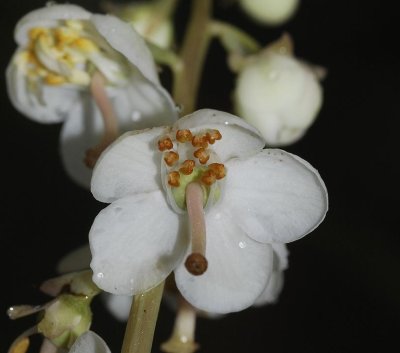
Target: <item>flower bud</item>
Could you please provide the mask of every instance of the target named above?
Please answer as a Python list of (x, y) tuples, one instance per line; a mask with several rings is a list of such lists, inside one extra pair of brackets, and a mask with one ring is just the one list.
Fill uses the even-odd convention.
[(262, 24), (269, 25), (279, 25), (288, 20), (295, 12), (299, 4), (299, 0), (239, 0), (240, 4), (244, 11), (251, 17)]
[(321, 106), (322, 100), (322, 89), (318, 80), (319, 73), (308, 65), (292, 56), (288, 51), (274, 43), (273, 45), (257, 55), (246, 60), (238, 75), (234, 95), (236, 113), (258, 129), (266, 141), (268, 145), (273, 146), (287, 145), (295, 142), (302, 137), (315, 118)]

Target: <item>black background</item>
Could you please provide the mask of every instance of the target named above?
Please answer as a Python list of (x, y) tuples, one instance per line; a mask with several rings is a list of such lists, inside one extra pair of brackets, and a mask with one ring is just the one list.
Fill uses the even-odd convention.
[[(303, 140), (287, 149), (311, 162), (320, 172), (327, 185), (330, 196), (330, 210), (324, 223), (309, 236), (290, 245), (290, 266), (286, 274), (286, 284), (278, 304), (258, 309), (249, 309), (215, 321), (203, 319), (198, 320), (197, 340), (201, 345), (201, 352), (308, 352), (385, 352), (393, 344), (398, 347), (400, 303), (400, 270), (398, 218), (398, 173), (399, 65), (395, 51), (398, 45), (397, 13), (389, 2), (304, 0), (292, 21), (272, 30), (255, 24), (235, 7), (215, 6), (216, 17), (238, 23), (265, 44), (286, 31), (293, 35), (297, 56), (328, 68), (328, 76), (324, 82), (324, 104), (317, 120)], [(59, 125), (47, 126), (35, 123), (18, 114), (8, 101), (4, 80), (1, 84), (1, 202), (0, 245), (1, 252), (0, 351), (4, 352), (15, 337), (34, 323), (33, 317), (11, 322), (5, 315), (6, 308), (13, 304), (40, 304), (48, 299), (36, 290), (41, 281), (55, 275), (55, 265), (61, 256), (87, 241), (87, 233), (96, 214), (104, 206), (94, 200), (89, 192), (75, 185), (64, 173), (58, 154)], [(198, 106), (227, 110), (230, 106), (230, 95), (234, 80), (225, 65), (223, 49), (213, 42), (206, 65)], [(3, 73), (15, 46), (12, 36), (13, 28), (18, 19), (27, 12), (43, 5), (43, 1), (9, 1), (0, 3), (1, 69)], [(96, 299), (93, 306), (95, 313), (92, 329), (104, 337), (114, 353), (119, 351), (125, 325), (115, 322)], [(167, 339), (172, 328), (173, 313), (162, 305), (153, 351), (158, 351), (159, 343)], [(183, 27), (187, 13), (187, 0), (177, 15), (179, 27)], [(75, 2), (90, 10), (99, 11), (97, 0)]]

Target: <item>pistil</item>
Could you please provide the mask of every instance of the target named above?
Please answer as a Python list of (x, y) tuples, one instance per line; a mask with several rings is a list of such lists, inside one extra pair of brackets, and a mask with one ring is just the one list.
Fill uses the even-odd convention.
[(186, 203), (189, 220), (192, 243), (192, 253), (187, 258), (185, 262), (185, 266), (188, 271), (195, 276), (202, 275), (207, 270), (208, 262), (205, 256), (206, 244), (206, 226), (203, 205), (203, 201), (204, 199), (202, 186), (196, 182), (192, 182), (187, 185), (186, 190)]
[(101, 113), (104, 125), (104, 131), (103, 136), (99, 144), (94, 147), (87, 150), (84, 161), (87, 167), (93, 168), (98, 159), (101, 154), (118, 136), (118, 127), (117, 118), (111, 102), (107, 94), (105, 87), (105, 78), (100, 72), (96, 71), (91, 79), (90, 90), (93, 98)]

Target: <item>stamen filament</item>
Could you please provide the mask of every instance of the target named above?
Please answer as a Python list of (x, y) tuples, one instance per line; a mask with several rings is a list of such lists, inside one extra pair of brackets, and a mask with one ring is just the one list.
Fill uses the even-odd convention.
[(202, 275), (207, 270), (208, 264), (205, 254), (206, 248), (206, 226), (203, 205), (203, 188), (198, 182), (191, 182), (186, 188), (186, 204), (190, 225), (190, 229), (192, 241), (192, 253), (187, 258), (185, 262), (185, 266), (190, 273), (194, 275)]
[(8, 353), (24, 353), (28, 350), (29, 344), (29, 336), (33, 335), (38, 333), (37, 329), (37, 325), (27, 330), (17, 337), (11, 345), (8, 351)]
[(104, 126), (104, 134), (99, 144), (94, 147), (87, 150), (85, 159), (85, 163), (89, 168), (93, 168), (98, 159), (101, 154), (118, 136), (118, 120), (105, 88), (105, 78), (100, 72), (96, 71), (93, 75), (90, 86), (90, 91), (94, 100), (102, 115)]
[(179, 303), (179, 307), (176, 316), (173, 332), (169, 340), (161, 345), (161, 350), (168, 353), (193, 353), (199, 348), (198, 344), (194, 341), (196, 321), (196, 312), (194, 308), (185, 300), (181, 298)]

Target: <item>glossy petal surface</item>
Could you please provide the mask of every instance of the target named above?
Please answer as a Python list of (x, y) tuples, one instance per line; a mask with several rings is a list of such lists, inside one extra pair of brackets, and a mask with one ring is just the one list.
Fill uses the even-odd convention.
[(252, 238), (257, 241), (265, 243), (282, 242), (287, 243), (303, 237), (319, 225), (324, 218), (328, 208), (328, 198), (325, 186), (317, 171), (308, 163), (299, 157), (290, 154), (281, 150), (269, 149), (261, 152), (247, 159), (232, 159), (226, 163), (227, 174), (224, 197), (221, 201), (223, 208), (227, 210), (238, 226)]
[(92, 331), (88, 331), (79, 337), (75, 342), (69, 351), (69, 353), (112, 353), (108, 347), (102, 338)]
[(93, 224), (89, 235), (92, 257), (91, 267), (94, 273), (93, 280), (101, 289), (111, 293), (123, 295), (133, 295), (153, 287), (165, 279), (168, 275), (180, 262), (187, 247), (187, 237), (181, 234), (182, 223), (174, 212), (169, 208), (161, 191), (125, 197), (116, 201), (100, 212)]
[(165, 130), (164, 128), (154, 128), (149, 130), (131, 132), (122, 136), (103, 153), (97, 163), (93, 172), (91, 187), (92, 192), (95, 198), (103, 202), (111, 202), (122, 197), (129, 195), (153, 191), (161, 189), (160, 167), (161, 165), (161, 154), (156, 151), (157, 142), (159, 138)]
[(206, 216), (207, 234), (206, 257), (208, 261), (208, 269), (202, 276), (192, 276), (182, 264), (175, 271), (175, 278), (178, 288), (187, 301), (199, 309), (214, 313), (228, 313), (242, 310), (253, 304), (265, 287), (272, 271), (272, 248), (267, 244), (261, 244), (251, 239), (225, 215), (222, 209), (216, 207)]

